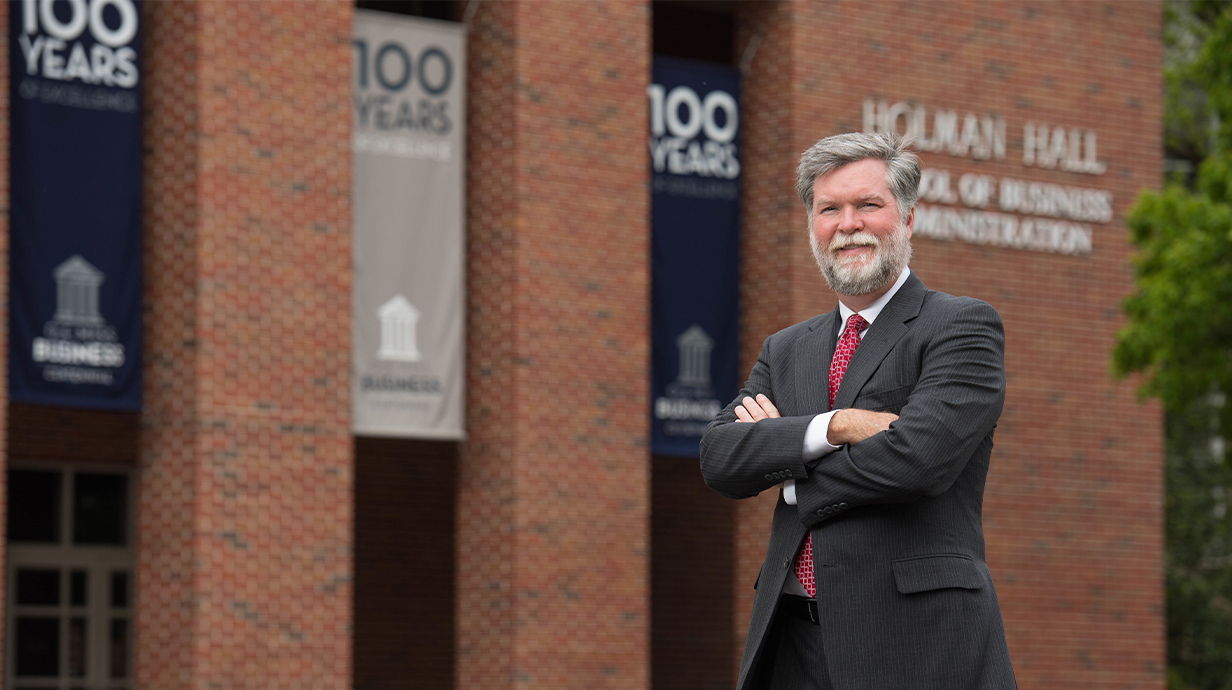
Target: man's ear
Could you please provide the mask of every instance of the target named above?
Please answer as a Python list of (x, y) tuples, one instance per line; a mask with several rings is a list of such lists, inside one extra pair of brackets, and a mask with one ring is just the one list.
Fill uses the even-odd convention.
[(915, 213), (915, 206), (910, 210), (908, 218), (906, 222), (907, 230), (907, 236), (909, 240), (911, 238), (913, 229)]

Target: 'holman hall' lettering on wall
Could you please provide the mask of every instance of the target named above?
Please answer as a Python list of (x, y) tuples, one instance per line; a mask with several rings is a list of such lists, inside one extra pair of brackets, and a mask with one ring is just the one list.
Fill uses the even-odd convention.
[[(972, 173), (955, 176), (943, 168), (925, 168), (922, 175), (914, 234), (931, 238), (1075, 255), (1088, 254), (1093, 250), (1092, 229), (1087, 223), (1106, 224), (1112, 220), (1113, 194), (1104, 190)], [(866, 132), (895, 132), (912, 140), (915, 150), (977, 160), (1008, 160), (1007, 124), (1000, 115), (933, 109), (903, 101), (893, 102), (868, 98), (863, 103), (863, 125)], [(1107, 165), (1098, 160), (1096, 132), (1027, 121), (1023, 126), (1022, 164), (1026, 166), (1099, 176), (1105, 172)], [(967, 208), (944, 208), (932, 204), (959, 205)]]

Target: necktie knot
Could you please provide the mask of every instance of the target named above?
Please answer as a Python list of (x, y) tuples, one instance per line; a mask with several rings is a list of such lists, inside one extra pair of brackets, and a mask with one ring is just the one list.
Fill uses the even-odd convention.
[(853, 331), (858, 334), (864, 331), (870, 324), (858, 313), (853, 313), (851, 317), (848, 318), (846, 329), (848, 331)]

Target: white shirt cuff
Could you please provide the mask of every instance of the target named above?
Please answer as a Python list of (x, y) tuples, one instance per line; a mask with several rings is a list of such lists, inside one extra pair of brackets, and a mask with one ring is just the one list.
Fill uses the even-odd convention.
[(825, 413), (816, 415), (808, 425), (804, 439), (803, 458), (806, 462), (819, 458), (839, 448), (828, 441), (828, 426), (831, 419), (839, 410), (832, 410)]
[(795, 479), (787, 480), (783, 483), (783, 497), (786, 504), (791, 505), (797, 505), (795, 486)]
[[(821, 457), (840, 448), (828, 442), (828, 427), (830, 420), (838, 410), (833, 410), (826, 413), (816, 415), (809, 423), (804, 440), (803, 459), (807, 462)], [(787, 505), (797, 505), (795, 486), (795, 479), (785, 481), (783, 485), (783, 498)]]

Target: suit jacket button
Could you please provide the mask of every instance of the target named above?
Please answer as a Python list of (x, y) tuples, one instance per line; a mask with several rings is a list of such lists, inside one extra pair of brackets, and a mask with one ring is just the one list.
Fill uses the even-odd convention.
[(783, 568), (786, 569), (790, 568), (792, 560), (792, 559), (793, 558), (789, 557), (784, 560), (783, 564)]
[(774, 478), (769, 474), (767, 474), (763, 477), (768, 481), (770, 481)]
[(840, 505), (839, 504), (835, 504), (830, 507), (836, 512), (842, 509)]
[(788, 469), (784, 471), (785, 476), (790, 478), (792, 475), (792, 473), (790, 469)]
[(850, 506), (844, 502), (843, 502), (839, 504), (839, 507), (842, 509), (846, 509)]
[(824, 516), (826, 513), (826, 509), (821, 509), (817, 511), (817, 514), (820, 515)]

